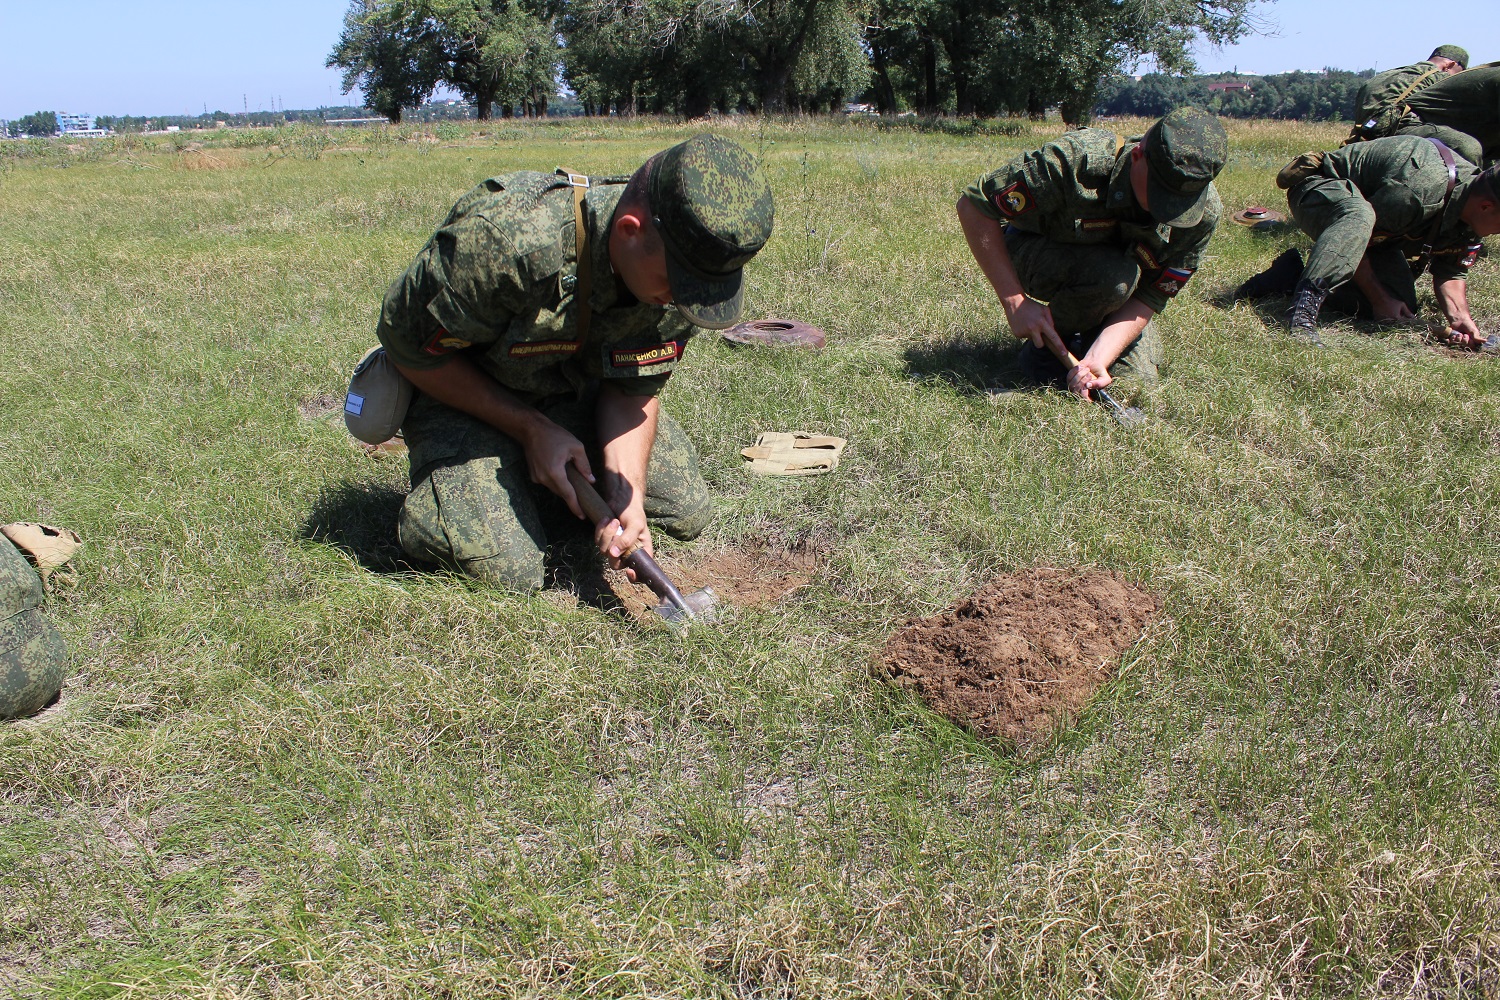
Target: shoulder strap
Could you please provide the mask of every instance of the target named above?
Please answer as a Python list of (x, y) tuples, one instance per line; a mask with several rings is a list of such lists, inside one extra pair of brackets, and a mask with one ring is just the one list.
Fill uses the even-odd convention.
[(1415, 276), (1419, 276), (1424, 271), (1442, 227), (1451, 196), (1456, 186), (1457, 178), (1456, 164), (1451, 149), (1438, 139), (1430, 137), (1424, 137), (1435, 146), (1447, 170), (1447, 182), (1442, 204), (1424, 242), (1418, 264), (1414, 271)]
[(1442, 72), (1436, 67), (1419, 75), (1390, 102), (1389, 106), (1398, 107), (1430, 78)]
[(592, 262), (590, 242), (585, 209), (586, 192), (591, 188), (591, 182), (587, 175), (566, 171), (567, 179), (572, 189), (574, 207), (576, 259), (576, 279), (574, 295), (576, 333), (580, 341), (586, 339), (589, 331), (591, 313)]

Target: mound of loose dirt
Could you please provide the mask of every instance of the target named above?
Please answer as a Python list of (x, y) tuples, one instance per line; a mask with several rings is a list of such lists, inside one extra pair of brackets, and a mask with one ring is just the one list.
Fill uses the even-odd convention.
[(882, 666), (897, 683), (914, 689), (937, 713), (979, 734), (1024, 746), (1038, 741), (1079, 711), (1116, 668), (1124, 650), (1135, 641), (1159, 608), (1155, 597), (1108, 572), (1038, 568), (1001, 576), (948, 611), (910, 623), (888, 640)]
[[(809, 548), (786, 548), (748, 544), (743, 546), (700, 547), (678, 556), (664, 556), (658, 560), (670, 580), (685, 594), (710, 585), (721, 603), (746, 608), (768, 607), (810, 583), (818, 562), (818, 554)], [(639, 618), (655, 615), (652, 609), (661, 602), (648, 588), (632, 584), (623, 573), (610, 572), (606, 575), (611, 588), (632, 615)]]

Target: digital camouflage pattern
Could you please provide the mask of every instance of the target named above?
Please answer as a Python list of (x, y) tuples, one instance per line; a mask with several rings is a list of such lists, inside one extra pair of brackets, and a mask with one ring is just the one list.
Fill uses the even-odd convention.
[(651, 160), (648, 188), (652, 210), (668, 254), (668, 276), (676, 308), (693, 323), (712, 329), (726, 329), (738, 321), (742, 308), (742, 267), (762, 248), (771, 235), (774, 221), (774, 205), (771, 191), (753, 155), (734, 142), (709, 134), (700, 134), (663, 152)]
[(1500, 63), (1488, 63), (1445, 78), (1410, 98), (1407, 104), (1420, 125), (1405, 124), (1397, 134), (1423, 135), (1438, 129), (1450, 130), (1448, 135), (1456, 134), (1452, 142), (1442, 133), (1435, 134), (1472, 163), (1479, 165), (1500, 155)]
[[(403, 428), (410, 447), (413, 488), (400, 513), (399, 531), (402, 547), (414, 557), (460, 571), (499, 586), (527, 592), (543, 585), (543, 553), (547, 543), (546, 520), (565, 518), (584, 529), (548, 490), (531, 482), (523, 449), (518, 443), (485, 423), (419, 394)], [(693, 539), (708, 525), (712, 505), (694, 448), (683, 430), (662, 412), (649, 464), (644, 507), (653, 527), (681, 539)], [(596, 476), (603, 467), (596, 445), (593, 397), (564, 396), (540, 402), (538, 409), (585, 443)]]
[(1223, 168), (1228, 156), (1228, 135), (1216, 117), (1198, 108), (1182, 107), (1170, 112), (1151, 127), (1142, 140), (1148, 168), (1148, 201), (1151, 214), (1158, 222), (1177, 228), (1198, 226), (1204, 214), (1213, 180)]
[[(1007, 225), (1007, 249), (1026, 245), (1027, 264), (1015, 263), (1026, 293), (1049, 303), (1060, 333), (1082, 332), (1133, 296), (1158, 313), (1181, 290), (1199, 266), (1223, 209), (1212, 182), (1203, 191), (1204, 210), (1197, 225), (1178, 229), (1159, 222), (1139, 205), (1131, 189), (1129, 168), (1132, 144), (1121, 144), (1110, 131), (1089, 128), (1068, 132), (1038, 149), (1027, 152), (972, 184), (964, 193), (981, 213)], [(1041, 243), (1030, 245), (1022, 236), (1040, 237)]]
[(608, 229), (625, 181), (618, 179), (595, 181), (587, 196), (585, 215), (592, 261), (591, 323), (587, 340), (579, 339), (573, 298), (577, 277), (574, 208), (567, 176), (522, 172), (488, 179), (467, 194), (453, 207), (444, 223), (386, 295), (377, 334), (393, 361), (412, 370), (435, 369), (460, 351), (503, 386), (527, 401), (581, 389), (603, 379), (629, 395), (653, 395), (659, 392), (696, 329), (668, 307), (639, 303), (612, 274), (608, 253)]
[(40, 576), (17, 548), (0, 536), (0, 721), (34, 715), (57, 697), (65, 676), (67, 654), (61, 637), (47, 621), (41, 609), (44, 593)]
[[(1423, 138), (1397, 136), (1354, 144), (1325, 154), (1321, 172), (1302, 180), (1287, 193), (1293, 219), (1315, 240), (1302, 279), (1330, 290), (1350, 280), (1367, 249), (1390, 250), (1404, 259), (1420, 249), (1441, 212), (1443, 220), (1434, 247), (1431, 263), (1435, 282), (1464, 278), (1477, 259), (1480, 239), (1458, 216), (1467, 188), (1478, 172), (1471, 164), (1455, 157), (1457, 183), (1444, 209), (1448, 170), (1434, 144)], [(1389, 258), (1385, 265), (1387, 275), (1398, 275)], [(1390, 290), (1405, 298), (1402, 285), (1394, 285)], [(1413, 283), (1408, 268), (1404, 285)], [(1375, 253), (1372, 260), (1390, 254)]]

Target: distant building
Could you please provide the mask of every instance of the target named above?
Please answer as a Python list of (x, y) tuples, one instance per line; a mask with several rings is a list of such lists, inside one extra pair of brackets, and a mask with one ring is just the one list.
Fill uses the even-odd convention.
[(1211, 82), (1206, 85), (1208, 92), (1234, 92), (1239, 91), (1252, 92), (1252, 87), (1249, 82), (1239, 81), (1220, 81), (1216, 82)]
[(57, 112), (56, 116), (58, 123), (59, 135), (66, 137), (84, 137), (109, 135), (109, 130), (97, 128), (95, 116)]

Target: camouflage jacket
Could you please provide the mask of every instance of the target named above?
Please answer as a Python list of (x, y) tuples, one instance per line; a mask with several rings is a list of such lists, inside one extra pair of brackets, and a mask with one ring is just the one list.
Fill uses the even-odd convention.
[[(1434, 281), (1463, 279), (1477, 260), (1482, 241), (1459, 216), (1466, 188), (1479, 171), (1461, 157), (1454, 157), (1457, 181), (1451, 195), (1447, 195), (1448, 170), (1432, 141), (1420, 137), (1398, 136), (1351, 145), (1326, 154), (1321, 176), (1348, 180), (1359, 193), (1343, 192), (1345, 197), (1362, 197), (1374, 210), (1374, 226), (1369, 246), (1396, 245), (1410, 258), (1418, 257), (1441, 211), (1442, 218), (1430, 257)], [(1327, 199), (1341, 196), (1335, 192), (1325, 191)]]
[(468, 357), (503, 386), (528, 401), (565, 393), (580, 393), (604, 381), (631, 395), (655, 395), (662, 388), (695, 330), (675, 309), (638, 302), (611, 271), (607, 232), (623, 188), (623, 179), (594, 180), (584, 205), (592, 265), (591, 321), (587, 339), (578, 338), (574, 297), (577, 269), (573, 196), (565, 173), (520, 172), (487, 179), (460, 199), (406, 272), (392, 284), (384, 299), (377, 337), (399, 365), (418, 370), (438, 368), (456, 353)]
[(1026, 152), (972, 184), (964, 194), (989, 218), (1064, 244), (1116, 244), (1140, 265), (1142, 273), (1133, 296), (1158, 313), (1176, 295), (1197, 269), (1223, 209), (1212, 184), (1203, 218), (1197, 226), (1178, 230), (1156, 222), (1137, 202), (1131, 188), (1129, 165), (1133, 142), (1121, 146), (1112, 132), (1087, 128), (1066, 133), (1036, 150)]
[(1433, 62), (1423, 62), (1390, 70), (1378, 74), (1362, 85), (1357, 95), (1354, 116), (1355, 125), (1350, 141), (1365, 140), (1392, 135), (1399, 126), (1418, 124), (1417, 120), (1407, 107), (1407, 99), (1447, 77)]

